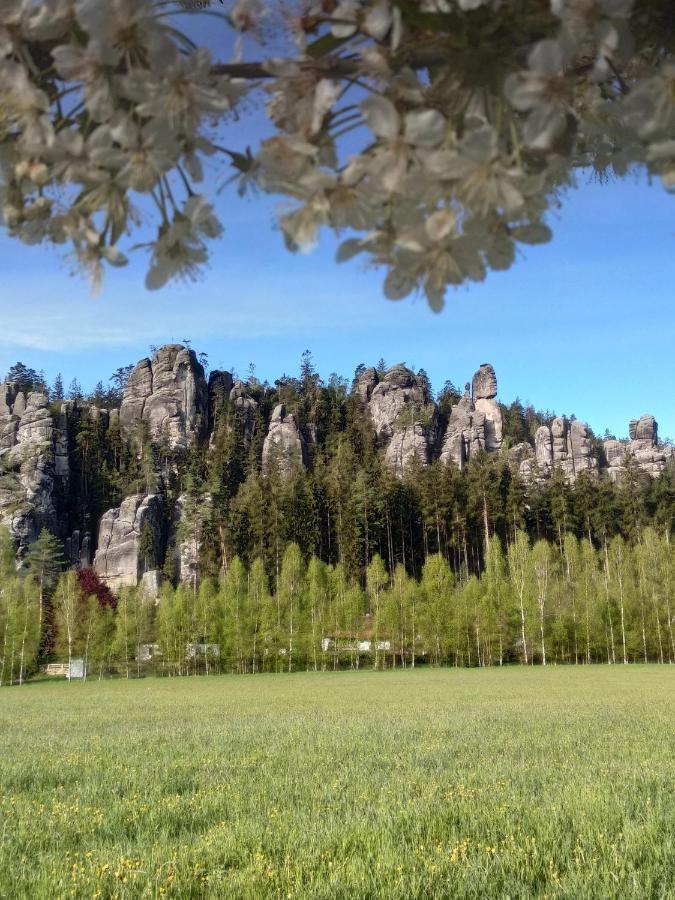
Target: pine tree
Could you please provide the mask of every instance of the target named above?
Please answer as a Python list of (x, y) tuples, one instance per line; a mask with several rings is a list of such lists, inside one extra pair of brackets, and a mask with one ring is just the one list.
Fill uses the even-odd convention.
[(54, 402), (59, 402), (63, 401), (64, 397), (64, 388), (62, 376), (60, 372), (56, 376), (54, 382), (51, 392), (51, 397)]
[(46, 529), (42, 529), (38, 538), (34, 543), (30, 545), (26, 557), (26, 565), (28, 572), (34, 577), (38, 591), (38, 630), (40, 646), (42, 646), (45, 621), (45, 604), (48, 600), (55, 585), (60, 570), (63, 564), (63, 552), (62, 543)]

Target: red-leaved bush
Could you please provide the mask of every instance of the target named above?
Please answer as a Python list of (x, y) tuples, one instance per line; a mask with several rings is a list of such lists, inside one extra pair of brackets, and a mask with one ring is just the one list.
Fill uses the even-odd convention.
[(101, 607), (107, 607), (116, 608), (117, 600), (108, 587), (92, 568), (84, 568), (77, 571), (77, 578), (84, 598), (95, 594)]

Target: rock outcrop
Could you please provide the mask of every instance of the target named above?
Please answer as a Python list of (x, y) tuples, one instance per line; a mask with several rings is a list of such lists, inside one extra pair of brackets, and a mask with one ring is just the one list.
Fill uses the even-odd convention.
[(485, 432), (485, 451), (490, 452), (500, 452), (503, 442), (503, 422), (501, 410), (495, 398), (497, 394), (497, 381), (494, 369), (491, 364), (483, 363), (472, 378), (472, 397), (476, 411), (484, 414), (485, 418), (484, 428)]
[(466, 384), (463, 397), (452, 407), (441, 449), (441, 460), (447, 463), (451, 462), (461, 469), (471, 457), (482, 450), (491, 453), (498, 453), (503, 447), (503, 423), (501, 409), (496, 399), (497, 391), (497, 381), (493, 365), (483, 362), (473, 376), (471, 385)]
[(430, 396), (425, 381), (401, 363), (397, 364), (387, 371), (383, 378), (374, 383), (378, 376), (374, 369), (368, 369), (359, 379), (358, 390), (362, 397), (368, 396), (368, 407), (373, 424), (377, 442), (381, 446), (386, 446), (396, 430), (419, 424), (424, 428), (428, 441), (433, 445), (436, 437), (436, 408)]
[(585, 423), (575, 420), (570, 422), (564, 417), (555, 417), (550, 425), (539, 426), (535, 435), (535, 459), (523, 459), (520, 464), (520, 474), (527, 480), (534, 479), (543, 480), (550, 476), (556, 467), (562, 470), (568, 482), (573, 482), (581, 472), (598, 473), (598, 459), (594, 456), (590, 432)]
[(27, 397), (10, 383), (5, 383), (0, 386), (0, 524), (7, 527), (20, 552), (24, 552), (28, 545), (37, 538), (43, 527), (57, 533), (58, 521), (54, 497), (56, 486), (55, 449), (55, 429), (47, 397), (42, 392), (30, 392)]
[(304, 466), (306, 456), (305, 441), (293, 415), (287, 412), (284, 404), (278, 404), (274, 410), (263, 446), (262, 459), (263, 472), (269, 473), (274, 467), (282, 477), (288, 476), (295, 470)]
[(184, 494), (179, 495), (174, 511), (169, 541), (173, 554), (173, 575), (175, 579), (195, 590), (199, 581), (199, 562), (204, 536), (204, 529), (213, 504), (212, 496), (207, 493), (197, 499)]
[(673, 447), (666, 444), (658, 445), (658, 425), (653, 415), (646, 414), (629, 423), (629, 441), (620, 441), (612, 439), (603, 442), (604, 450), (608, 468), (607, 473), (611, 480), (620, 481), (626, 473), (627, 458), (631, 457), (638, 468), (651, 477), (657, 477), (675, 455)]
[(409, 466), (415, 462), (424, 467), (430, 462), (426, 431), (419, 422), (396, 430), (385, 451), (385, 460), (392, 469), (397, 477), (402, 477)]
[(203, 369), (192, 350), (180, 345), (166, 345), (155, 352), (152, 359), (142, 359), (131, 373), (124, 394), (120, 410), (120, 422), (123, 432), (129, 436), (141, 420), (148, 424), (152, 438), (167, 445), (172, 451), (182, 451), (206, 432), (208, 416), (208, 391)]
[(248, 392), (246, 384), (237, 379), (234, 383), (230, 393), (230, 399), (240, 423), (241, 431), (245, 449), (248, 450), (253, 440), (256, 428), (258, 409), (258, 403)]
[(457, 404), (452, 407), (442, 445), (440, 458), (445, 463), (453, 463), (461, 470), (469, 459), (480, 451), (486, 449), (485, 413), (477, 409), (470, 395), (470, 387), (467, 382), (464, 395)]
[(356, 386), (356, 390), (363, 402), (367, 404), (370, 401), (373, 391), (379, 382), (379, 377), (377, 371), (374, 367), (368, 367), (359, 377)]
[[(140, 555), (141, 538), (147, 525), (151, 536), (155, 554), (159, 554), (163, 543), (163, 530), (162, 507), (160, 497), (154, 494), (147, 495), (139, 494), (125, 498), (120, 507), (108, 510), (101, 518), (98, 534), (98, 546), (94, 561), (94, 568), (112, 591), (117, 592), (125, 585), (136, 586), (145, 569), (144, 562)], [(151, 559), (149, 569), (154, 569), (155, 560)]]
[(356, 391), (369, 411), (377, 444), (385, 449), (385, 459), (398, 478), (402, 476), (406, 468), (414, 459), (427, 466), (438, 439), (437, 409), (430, 395), (426, 379), (418, 375), (402, 364), (396, 364), (381, 379), (374, 368), (365, 369), (356, 383)]

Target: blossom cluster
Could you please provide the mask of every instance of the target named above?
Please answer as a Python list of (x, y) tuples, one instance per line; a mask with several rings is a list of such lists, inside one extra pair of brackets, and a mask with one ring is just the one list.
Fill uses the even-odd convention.
[[(448, 286), (484, 279), (488, 271), (510, 268), (521, 244), (543, 243), (552, 237), (545, 216), (580, 166), (622, 174), (633, 164), (647, 165), (670, 188), (675, 187), (675, 59), (667, 40), (635, 13), (633, 0), (418, 0), (309, 0), (286, 4), (241, 0), (223, 5), (230, 29), (261, 41), (262, 62), (247, 66), (238, 40), (236, 64), (213, 64), (207, 51), (193, 46), (166, 14), (173, 4), (148, 0), (47, 0), (10, 0), (0, 8), (0, 156), (3, 217), (8, 228), (24, 240), (71, 240), (81, 263), (98, 271), (102, 259), (117, 265), (125, 260), (116, 243), (136, 222), (132, 201), (134, 191), (153, 196), (160, 220), (147, 286), (159, 287), (174, 275), (193, 275), (209, 254), (204, 239), (218, 236), (221, 227), (210, 205), (192, 186), (202, 178), (201, 156), (219, 151), (204, 133), (204, 123), (221, 118), (251, 87), (265, 90), (267, 114), (276, 131), (253, 153), (226, 151), (234, 162), (241, 192), (251, 184), (292, 199), (279, 222), (290, 249), (311, 249), (324, 226), (344, 235), (337, 258), (344, 261), (360, 253), (387, 271), (383, 291), (392, 300), (422, 290), (433, 309), (441, 309)], [(292, 38), (293, 53), (274, 55), (280, 29)], [(185, 199), (176, 201), (176, 178)]]
[(157, 288), (174, 275), (191, 277), (208, 256), (205, 239), (216, 237), (222, 230), (208, 202), (193, 189), (202, 178), (201, 157), (216, 150), (205, 134), (205, 123), (221, 118), (242, 93), (241, 86), (226, 76), (214, 74), (209, 51), (192, 46), (185, 36), (171, 28), (162, 15), (165, 4), (142, 0), (44, 0), (5, 0), (0, 8), (0, 211), (8, 231), (29, 244), (47, 240), (72, 243), (77, 262), (98, 282), (103, 261), (116, 266), (127, 263), (118, 243), (139, 221), (133, 195), (149, 195), (156, 205), (159, 222), (147, 284)]

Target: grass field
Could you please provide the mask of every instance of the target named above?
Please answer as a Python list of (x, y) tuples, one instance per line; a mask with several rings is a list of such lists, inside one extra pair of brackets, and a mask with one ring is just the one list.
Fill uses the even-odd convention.
[(675, 669), (667, 667), (618, 667), (374, 672), (38, 684), (0, 691), (0, 898), (271, 897), (353, 898), (490, 897), (648, 898), (675, 897)]

